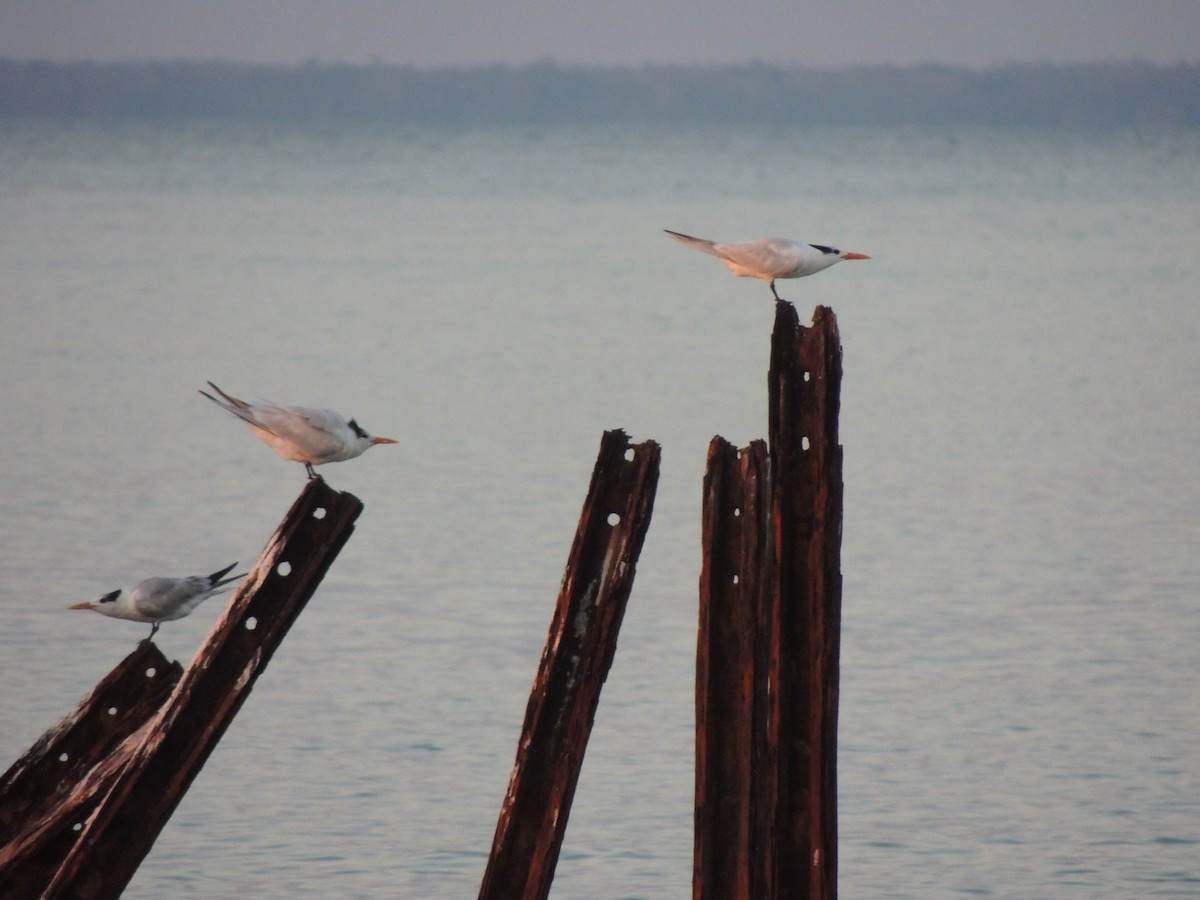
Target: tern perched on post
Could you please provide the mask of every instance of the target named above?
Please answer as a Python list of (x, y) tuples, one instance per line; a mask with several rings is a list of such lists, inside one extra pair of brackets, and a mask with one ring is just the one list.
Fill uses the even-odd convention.
[(318, 477), (312, 466), (356, 458), (376, 444), (396, 444), (394, 438), (372, 437), (352, 418), (348, 420), (337, 412), (327, 409), (284, 406), (264, 401), (250, 403), (228, 395), (212, 382), (207, 382), (221, 399), (201, 390), (201, 394), (248, 424), (255, 435), (270, 446), (282, 458), (304, 463), (309, 479)]
[(865, 254), (843, 251), (827, 245), (802, 243), (784, 238), (764, 238), (742, 242), (724, 243), (711, 241), (664, 229), (668, 235), (687, 246), (719, 258), (736, 276), (753, 277), (768, 281), (775, 300), (781, 300), (775, 288), (776, 279), (798, 278), (814, 274), (843, 260), (863, 260), (871, 258)]
[(179, 578), (158, 577), (148, 578), (133, 586), (118, 589), (92, 600), (72, 605), (69, 609), (90, 609), (110, 617), (152, 624), (150, 639), (154, 636), (162, 622), (179, 619), (188, 615), (203, 601), (214, 594), (223, 593), (221, 589), (244, 576), (248, 573), (224, 577), (236, 566), (236, 562), (208, 576), (194, 576)]

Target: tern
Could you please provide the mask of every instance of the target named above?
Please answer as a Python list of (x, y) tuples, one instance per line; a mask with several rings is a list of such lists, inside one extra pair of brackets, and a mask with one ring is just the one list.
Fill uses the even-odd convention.
[(724, 243), (711, 241), (664, 229), (668, 235), (687, 246), (719, 258), (736, 276), (753, 277), (768, 281), (775, 300), (781, 300), (775, 288), (776, 279), (798, 278), (814, 274), (843, 260), (865, 260), (871, 258), (865, 254), (843, 251), (827, 245), (801, 243), (785, 238), (771, 237), (742, 242)]
[(90, 609), (110, 617), (152, 624), (150, 638), (154, 637), (162, 622), (179, 619), (188, 615), (203, 601), (214, 594), (223, 593), (223, 587), (243, 577), (248, 573), (224, 577), (236, 566), (236, 562), (208, 576), (193, 576), (180, 578), (154, 577), (146, 579), (131, 587), (118, 589), (92, 600), (72, 605), (68, 608), (74, 610)]
[(396, 440), (384, 437), (372, 437), (352, 419), (348, 419), (333, 410), (279, 405), (269, 402), (250, 403), (228, 395), (212, 382), (207, 383), (222, 399), (200, 390), (203, 395), (248, 424), (255, 435), (270, 446), (281, 458), (304, 463), (309, 479), (318, 478), (313, 466), (357, 457), (376, 444), (396, 444)]

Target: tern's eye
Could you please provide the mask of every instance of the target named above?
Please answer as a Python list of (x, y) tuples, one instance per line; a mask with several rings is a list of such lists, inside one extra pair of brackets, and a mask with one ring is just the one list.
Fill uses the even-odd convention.
[(354, 419), (350, 419), (347, 424), (357, 436), (365, 439), (369, 437), (368, 433), (360, 427)]
[(840, 251), (838, 249), (822, 245), (814, 245), (810, 244), (810, 246), (824, 254), (833, 255), (840, 255)]
[(115, 602), (121, 593), (121, 589), (119, 589), (103, 596), (100, 600), (101, 603)]

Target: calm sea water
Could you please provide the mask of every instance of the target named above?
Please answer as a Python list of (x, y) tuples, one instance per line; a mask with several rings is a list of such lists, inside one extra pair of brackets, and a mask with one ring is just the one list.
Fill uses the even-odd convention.
[[(572, 811), (554, 897), (680, 898), (690, 895), (693, 696), (701, 479), (708, 440), (717, 433), (741, 444), (766, 434), (766, 371), (773, 306), (767, 289), (665, 239), (664, 226), (724, 240), (781, 233), (874, 256), (783, 287), (805, 317), (818, 302), (836, 309), (845, 351), (841, 430), (847, 463), (840, 783), (840, 886), (844, 897), (1135, 897), (1200, 895), (1200, 352), (1200, 136), (977, 131), (538, 129), (4, 123), (0, 128), (0, 411), (5, 421), (0, 528), (0, 748), (6, 766), (144, 636), (145, 627), (64, 608), (150, 574), (191, 574), (254, 558), (303, 484), (302, 467), (283, 462), (195, 392), (210, 378), (232, 393), (337, 408), (401, 443), (326, 470), (330, 483), (365, 500), (357, 531), (128, 889), (128, 897), (471, 897), (477, 891), (554, 599), (602, 430), (616, 426), (664, 446), (657, 507)], [(159, 633), (163, 652), (187, 662), (220, 611), (218, 599)]]

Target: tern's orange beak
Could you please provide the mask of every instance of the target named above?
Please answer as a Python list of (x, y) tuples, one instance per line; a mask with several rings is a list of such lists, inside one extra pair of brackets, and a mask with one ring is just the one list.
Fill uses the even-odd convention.
[(872, 258), (869, 256), (864, 254), (851, 252), (847, 252), (843, 258), (846, 260), (866, 260)]
[(91, 609), (92, 605), (90, 601), (73, 604), (67, 608), (73, 610), (80, 610)]
[(395, 440), (390, 438), (384, 437), (375, 437), (371, 439), (371, 444), (394, 444), (399, 443)]

